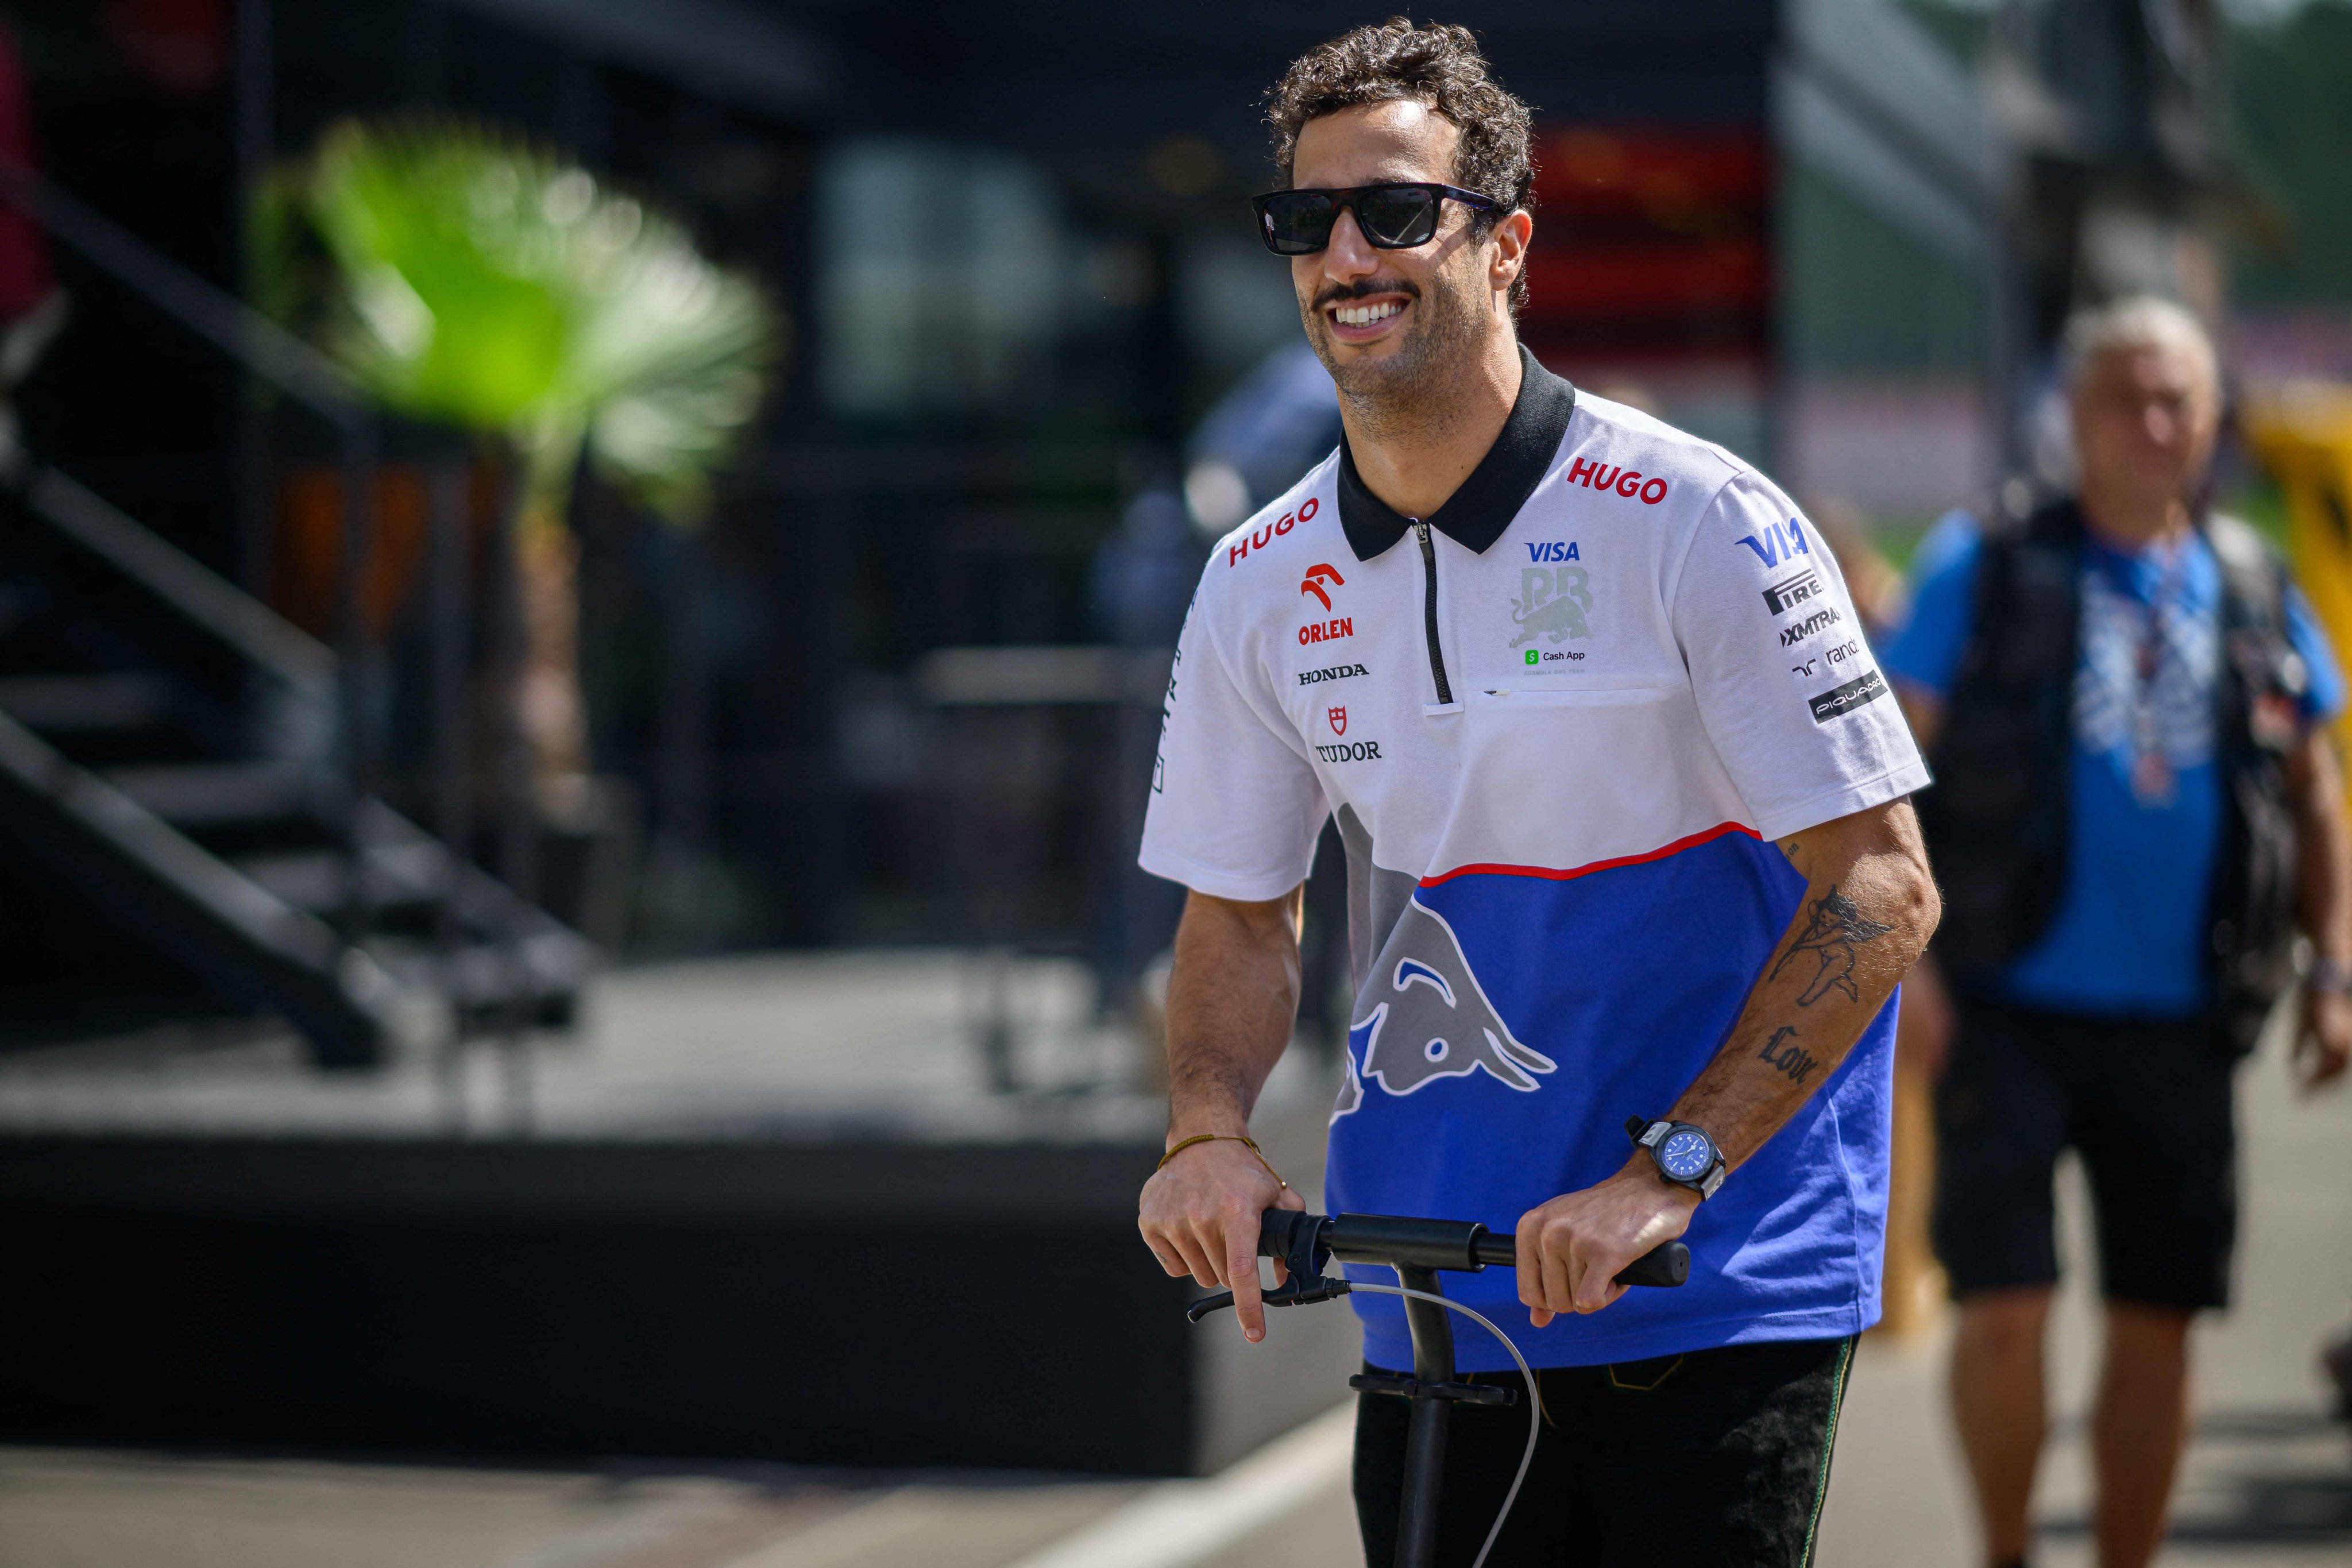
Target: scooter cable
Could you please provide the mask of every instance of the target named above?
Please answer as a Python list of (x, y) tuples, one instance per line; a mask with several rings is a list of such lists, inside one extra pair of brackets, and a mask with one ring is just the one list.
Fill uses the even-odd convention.
[(1538, 1383), (1527, 1361), (1509, 1336), (1484, 1315), (1462, 1303), (1438, 1294), (1404, 1287), (1350, 1281), (1351, 1290), (1415, 1299), (1447, 1308), (1477, 1322), (1500, 1342), (1517, 1363), (1527, 1386), (1529, 1412), (1529, 1429), (1525, 1451), (1507, 1493), (1472, 1568), (1483, 1568), (1514, 1505), (1531, 1466), (1540, 1433), (1541, 1407)]

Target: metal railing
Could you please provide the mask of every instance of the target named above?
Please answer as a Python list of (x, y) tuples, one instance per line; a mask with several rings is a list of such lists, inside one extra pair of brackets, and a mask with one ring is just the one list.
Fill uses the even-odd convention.
[[(376, 539), (375, 504), (387, 434), (383, 416), (362, 400), (338, 368), (319, 351), (30, 169), (0, 161), (0, 198), (27, 215), (55, 240), (152, 310), (323, 424), (331, 434), (341, 481), (341, 534), (332, 598), (333, 679), (339, 777), (333, 799), (344, 879), (338, 935), (349, 945), (365, 941), (374, 923), (364, 862), (365, 802), (379, 792), (383, 761), (377, 726), (379, 670), (362, 592)], [(446, 463), (430, 477), (425, 592), (429, 598), (426, 696), (435, 734), (432, 799), (435, 831), (462, 862), (473, 830), (467, 734), (468, 651), (466, 463)], [(515, 698), (521, 674), (519, 605), (495, 605), (488, 658), (504, 700), (499, 704), (499, 774), (508, 792), (529, 784), (513, 777), (522, 738)], [(516, 598), (513, 506), (500, 505), (490, 570), (494, 591)], [(183, 613), (239, 648), (252, 639), (234, 635), (205, 595), (150, 584)], [(287, 671), (257, 659), (257, 666), (283, 678)]]

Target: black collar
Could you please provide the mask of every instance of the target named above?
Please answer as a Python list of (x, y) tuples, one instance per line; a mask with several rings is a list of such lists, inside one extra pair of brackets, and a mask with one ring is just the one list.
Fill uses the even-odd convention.
[[(1470, 550), (1482, 553), (1499, 539), (1544, 476), (1557, 454), (1574, 409), (1575, 390), (1570, 383), (1548, 371), (1521, 345), (1522, 384), (1511, 413), (1490, 450), (1448, 500), (1425, 521)], [(1410, 521), (1371, 493), (1360, 478), (1343, 431), (1337, 498), (1344, 533), (1357, 559), (1368, 562), (1394, 545), (1406, 531)]]

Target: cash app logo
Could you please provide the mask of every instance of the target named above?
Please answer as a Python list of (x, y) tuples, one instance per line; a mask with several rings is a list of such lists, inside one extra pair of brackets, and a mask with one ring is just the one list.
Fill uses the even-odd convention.
[(1528, 648), (1525, 656), (1525, 664), (1531, 666), (1536, 665), (1538, 660), (1538, 649)]

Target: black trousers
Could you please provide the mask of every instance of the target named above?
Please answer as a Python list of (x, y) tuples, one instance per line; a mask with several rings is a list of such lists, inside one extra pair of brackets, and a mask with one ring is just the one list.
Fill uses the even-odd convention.
[[(1487, 1568), (1632, 1568), (1668, 1563), (1678, 1568), (1802, 1568), (1811, 1562), (1853, 1342), (1851, 1338), (1738, 1346), (1599, 1367), (1538, 1369), (1546, 1416), (1534, 1462)], [(1528, 1417), (1523, 1406), (1454, 1405), (1438, 1530), (1440, 1568), (1469, 1568), (1495, 1520), (1525, 1447)], [(1410, 1402), (1391, 1394), (1360, 1394), (1353, 1490), (1369, 1568), (1391, 1568)], [(1516, 1372), (1475, 1374), (1472, 1381), (1524, 1388)]]

